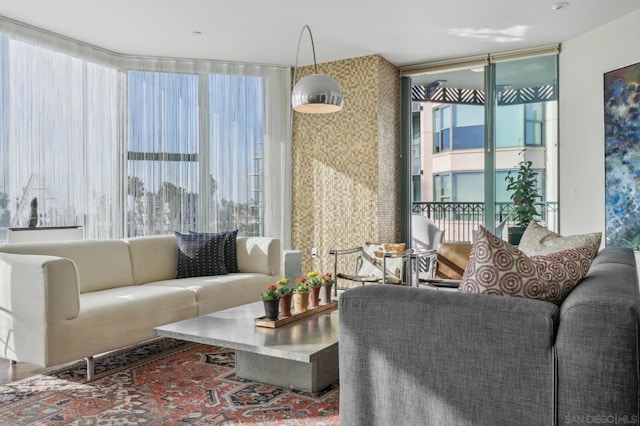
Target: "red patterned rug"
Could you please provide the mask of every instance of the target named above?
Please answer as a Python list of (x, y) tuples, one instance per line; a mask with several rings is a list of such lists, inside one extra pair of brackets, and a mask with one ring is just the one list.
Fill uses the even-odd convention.
[(337, 383), (318, 393), (300, 392), (276, 386), (249, 381), (234, 376), (234, 350), (169, 339), (160, 339), (97, 358), (95, 379), (85, 384), (85, 371), (83, 362), (47, 375), (38, 375), (0, 387), (0, 425), (24, 425), (108, 424), (127, 425), (149, 424), (268, 425), (338, 425), (339, 388)]

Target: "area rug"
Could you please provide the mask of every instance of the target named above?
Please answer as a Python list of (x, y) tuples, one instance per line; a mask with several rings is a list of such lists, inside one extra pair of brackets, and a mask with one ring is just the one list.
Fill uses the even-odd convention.
[(0, 425), (65, 425), (69, 424), (114, 425), (164, 424), (251, 425), (338, 425), (339, 386), (337, 382), (319, 393), (301, 392), (271, 385), (254, 382), (239, 378), (234, 373), (234, 351), (229, 349), (185, 342), (171, 339), (160, 339), (97, 358), (95, 379), (86, 383), (84, 362), (44, 375), (39, 375), (0, 386)]

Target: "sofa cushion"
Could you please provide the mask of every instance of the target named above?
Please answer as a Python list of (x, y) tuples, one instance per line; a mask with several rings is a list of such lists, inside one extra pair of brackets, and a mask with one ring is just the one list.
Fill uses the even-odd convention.
[(231, 274), (209, 277), (194, 277), (176, 280), (157, 281), (149, 284), (155, 286), (178, 287), (192, 291), (198, 304), (198, 316), (221, 310), (253, 302), (260, 301), (260, 292), (265, 290), (266, 286), (275, 282), (274, 277), (270, 275), (251, 273), (235, 273)]
[(138, 343), (154, 337), (154, 327), (197, 316), (197, 305), (193, 292), (178, 288), (172, 288), (148, 285), (109, 289), (104, 291), (87, 293), (80, 296), (80, 313), (75, 319), (59, 322), (49, 326), (47, 365), (55, 365)]
[(176, 232), (178, 248), (177, 271), (177, 278), (184, 278), (202, 276), (223, 275), (228, 273), (224, 264), (224, 243), (227, 235), (222, 234), (183, 234)]
[(528, 257), (516, 247), (499, 238), (481, 226), (476, 233), (476, 239), (471, 251), (471, 255), (458, 290), (465, 292), (515, 296), (548, 301), (559, 305), (588, 272), (595, 249), (590, 245), (569, 249), (543, 256)]
[(524, 233), (518, 246), (519, 249), (528, 256), (545, 255), (564, 250), (589, 245), (594, 248), (593, 255), (595, 258), (601, 243), (601, 233), (598, 232), (580, 235), (562, 236), (542, 226), (535, 221), (531, 221)]
[(136, 237), (126, 240), (129, 246), (130, 255), (134, 280), (135, 284), (143, 284), (160, 280), (174, 279), (177, 274), (178, 247), (176, 235), (160, 235), (156, 236), (150, 236)]
[(190, 232), (193, 234), (214, 236), (215, 235), (225, 235), (224, 250), (224, 263), (226, 268), (229, 273), (235, 273), (240, 272), (238, 268), (237, 255), (237, 245), (236, 241), (238, 232), (238, 230), (229, 231), (216, 233), (208, 233)]
[(128, 245), (124, 240), (86, 240), (84, 241), (50, 242), (42, 243), (7, 244), (0, 247), (0, 252), (55, 256), (70, 259), (75, 263), (78, 271), (78, 281), (80, 293), (84, 293), (132, 285), (134, 283)]

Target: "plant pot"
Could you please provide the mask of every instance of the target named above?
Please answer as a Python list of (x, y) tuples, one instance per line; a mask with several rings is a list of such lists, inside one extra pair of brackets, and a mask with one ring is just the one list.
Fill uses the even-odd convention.
[(329, 282), (331, 283), (326, 283), (322, 284), (320, 292), (320, 305), (325, 305), (331, 302), (332, 298), (331, 293), (333, 282)]
[(309, 300), (308, 307), (310, 308), (314, 308), (319, 307), (321, 286), (312, 286), (310, 287)]
[(519, 245), (520, 241), (525, 230), (525, 228), (521, 227), (509, 227), (508, 230), (508, 242), (511, 244), (516, 246)]
[(286, 295), (282, 295), (279, 300), (279, 312), (280, 316), (290, 316), (291, 314), (291, 310), (292, 294), (288, 294)]
[(308, 311), (309, 292), (301, 292), (293, 294), (293, 307), (294, 313), (302, 313)]
[(272, 300), (263, 300), (264, 307), (265, 313), (266, 318), (270, 320), (276, 320), (278, 319), (279, 307), (279, 301), (278, 299), (274, 299)]

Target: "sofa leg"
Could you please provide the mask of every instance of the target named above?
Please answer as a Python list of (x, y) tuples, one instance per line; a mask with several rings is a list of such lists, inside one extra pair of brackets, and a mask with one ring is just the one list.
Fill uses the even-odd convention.
[(92, 381), (94, 377), (94, 373), (95, 361), (93, 357), (94, 356), (90, 356), (85, 358), (86, 362), (86, 378), (87, 382)]

